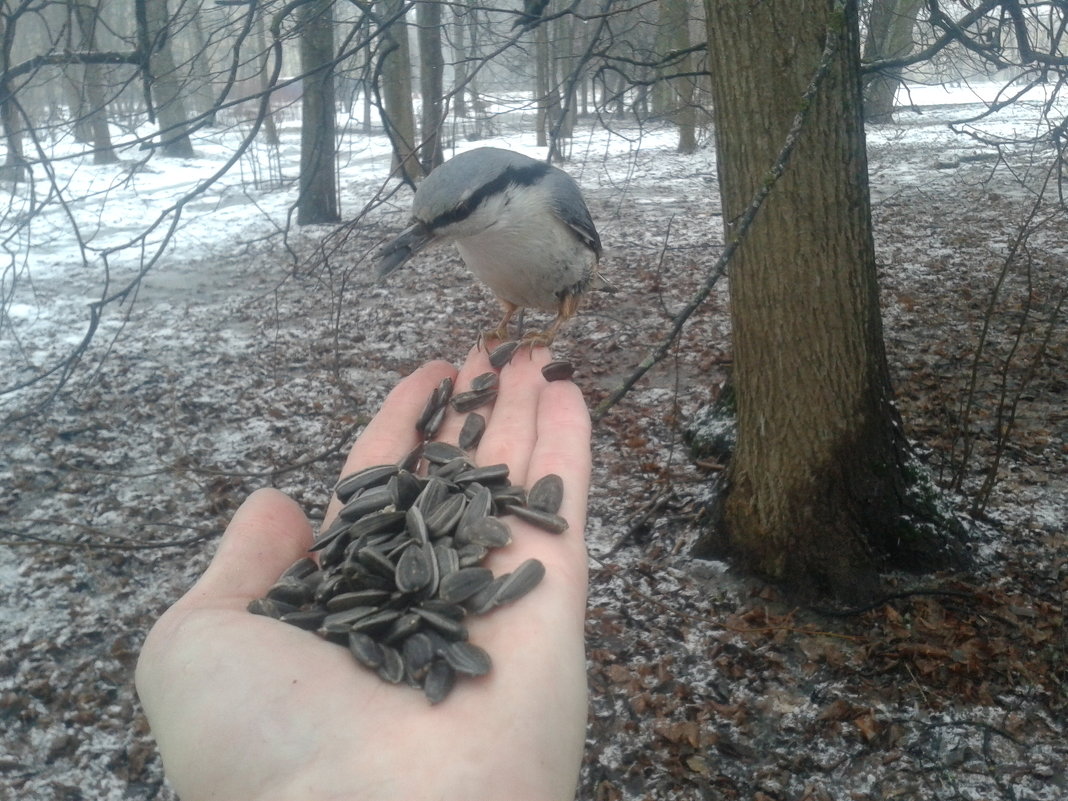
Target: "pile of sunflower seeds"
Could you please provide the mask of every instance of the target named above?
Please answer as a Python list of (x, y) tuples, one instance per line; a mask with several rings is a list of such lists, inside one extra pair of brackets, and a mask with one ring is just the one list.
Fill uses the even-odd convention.
[[(477, 446), (486, 422), (474, 409), (495, 399), (497, 390), (497, 374), (489, 372), (473, 380), (471, 390), (452, 396), (452, 379), (444, 379), (431, 395), (415, 426), (422, 441), (400, 464), (367, 467), (338, 481), (334, 492), (344, 505), (334, 523), (317, 537), (310, 550), (319, 554), (318, 562), (307, 556), (288, 568), (262, 599), (251, 601), (249, 610), (319, 634), (324, 639), (348, 648), (357, 662), (388, 682), (421, 688), (431, 704), (444, 700), (459, 675), (482, 676), (492, 668), (489, 653), (469, 641), (465, 617), (482, 614), (519, 599), (538, 585), (546, 570), (538, 559), (528, 559), (509, 574), (497, 576), (481, 564), (492, 549), (508, 546), (512, 534), (499, 516), (510, 514), (552, 533), (561, 533), (568, 525), (558, 513), (564, 491), (561, 478), (551, 473), (526, 490), (509, 482), (507, 465), (476, 466), (465, 452)], [(432, 440), (448, 407), (468, 415), (459, 438), (462, 447)], [(515, 351), (513, 346), (498, 366), (503, 366)], [(426, 476), (415, 472), (425, 463)]]

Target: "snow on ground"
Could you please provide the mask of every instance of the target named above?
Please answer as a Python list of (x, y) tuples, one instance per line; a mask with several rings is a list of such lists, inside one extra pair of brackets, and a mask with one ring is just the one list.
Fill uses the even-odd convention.
[[(403, 224), (411, 194), (404, 189), (325, 250), (316, 247), (332, 228), (288, 229), (298, 140), (290, 126), (276, 161), (249, 161), (184, 206), (178, 229), (133, 298), (106, 311), (92, 345), (50, 406), (32, 411), (54, 382), (0, 395), (0, 546), (0, 720), (0, 798), (172, 799), (132, 689), (132, 668), (147, 627), (203, 570), (221, 526), (256, 486), (276, 485), (320, 517), (344, 450), (398, 377), (429, 358), (459, 360), (496, 308), (446, 249), (421, 258), (378, 287), (370, 280), (368, 253)], [(768, 587), (686, 554), (704, 519), (714, 465), (689, 459), (679, 426), (712, 398), (731, 354), (723, 286), (690, 321), (675, 358), (651, 371), (595, 431), (595, 479), (590, 508), (591, 588), (588, 634), (591, 701), (582, 799), (1056, 799), (1066, 797), (1064, 597), (1068, 586), (1064, 501), (1068, 487), (1064, 323), (1018, 412), (1019, 423), (975, 540), (976, 572), (921, 580), (952, 594), (903, 598), (878, 610), (838, 619), (789, 608)], [(868, 134), (888, 345), (903, 415), (935, 477), (948, 479), (962, 444), (952, 438), (984, 307), (1038, 181), (1035, 105), (1025, 105), (952, 129), (946, 125), (978, 114), (974, 88), (912, 88), (917, 109)], [(620, 136), (591, 131), (575, 138), (569, 169), (583, 186), (606, 247), (605, 271), (621, 292), (593, 298), (558, 343), (592, 405), (600, 401), (666, 331), (721, 247), (714, 155), (708, 145), (691, 157), (673, 153), (673, 132), (620, 124)], [(5, 387), (63, 359), (86, 333), (88, 304), (129, 283), (140, 270), (139, 254), (110, 252), (105, 287), (101, 251), (134, 237), (213, 171), (236, 146), (236, 132), (196, 144), (201, 158), (176, 165), (124, 151), (125, 167), (94, 167), (78, 157), (56, 163), (56, 184), (100, 200), (70, 204), (85, 251), (72, 235), (65, 211), (44, 209), (32, 221), (32, 248), (13, 234), (2, 285), (6, 316), (0, 319), (0, 373)], [(1006, 279), (1004, 316), (1028, 331), (1020, 297), (1043, 309), (1063, 278), (1068, 239), (1062, 211), (1035, 233), (1030, 280)], [(364, 137), (350, 126), (340, 171), (344, 217), (353, 217), (386, 183), (390, 161), (382, 136)], [(991, 387), (983, 382), (973, 422), (975, 454), (961, 484), (974, 490), (991, 458)], [(457, 146), (499, 145), (543, 155), (507, 116), (493, 138)], [(993, 376), (1011, 336), (999, 329), (979, 372)], [(24, 192), (10, 199), (12, 213), (31, 208)], [(970, 135), (1004, 139), (1000, 150)]]

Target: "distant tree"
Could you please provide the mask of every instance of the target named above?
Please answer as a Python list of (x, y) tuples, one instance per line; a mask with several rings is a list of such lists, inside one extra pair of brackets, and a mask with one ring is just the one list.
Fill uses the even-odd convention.
[(424, 173), (418, 158), (417, 146), (418, 142), (414, 111), (410, 48), (408, 40), (408, 28), (405, 16), (406, 5), (404, 0), (385, 0), (379, 4), (379, 17), (381, 44), (379, 69), (382, 103), (380, 107), (384, 126), (393, 148), (393, 167), (411, 183), (418, 181)]
[[(873, 0), (869, 16), (863, 54), (865, 62), (875, 62), (886, 59), (896, 59), (910, 54), (914, 47), (913, 32), (916, 26), (917, 16), (925, 0)], [(881, 70), (868, 73), (864, 83), (864, 106), (866, 121), (873, 123), (891, 123), (893, 119), (895, 97), (901, 82), (901, 67), (888, 67)]]
[(298, 225), (339, 222), (336, 172), (336, 121), (334, 83), (334, 49), (333, 0), (314, 0), (299, 7), (301, 67), (304, 75), (302, 99), (300, 189), (298, 204)]
[[(74, 110), (76, 118), (85, 120), (89, 140), (93, 148), (93, 159), (95, 164), (107, 164), (119, 161), (113, 147), (108, 120), (105, 78), (103, 74), (103, 65), (86, 63), (82, 72), (82, 95), (85, 101)], [(82, 0), (70, 0), (75, 22), (80, 33), (79, 52), (97, 52), (96, 34), (99, 22), (97, 2), (86, 2)]]
[[(706, 0), (720, 188), (727, 237), (767, 179), (798, 108), (808, 108), (791, 160), (737, 249), (729, 272), (738, 435), (720, 521), (700, 545), (700, 551), (731, 554), (746, 566), (802, 595), (826, 594), (855, 601), (870, 598), (877, 589), (879, 571), (889, 568), (930, 569), (948, 565), (952, 550), (930, 498), (924, 498), (894, 407), (882, 336), (871, 224), (860, 83), (856, 2), (805, 4), (774, 0), (755, 4)], [(825, 40), (831, 44), (816, 95), (802, 101), (808, 81), (818, 72)]]
[(422, 102), (420, 154), (424, 172), (428, 173), (443, 162), (442, 133), (444, 105), (444, 60), (442, 46), (442, 13), (440, 3), (435, 0), (422, 0), (417, 6), (417, 24), (418, 28), (420, 91)]
[(171, 18), (168, 12), (167, 0), (144, 0), (135, 4), (138, 13), (144, 15), (141, 24), (143, 32), (141, 46), (142, 51), (148, 53), (149, 88), (160, 131), (160, 154), (168, 157), (190, 158), (195, 156), (188, 129), (189, 121), (183, 84), (177, 68), (172, 46)]

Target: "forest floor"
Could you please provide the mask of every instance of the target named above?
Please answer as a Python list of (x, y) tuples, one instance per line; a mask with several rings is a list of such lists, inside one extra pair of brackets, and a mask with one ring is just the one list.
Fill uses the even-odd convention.
[[(1068, 532), (1068, 341), (1063, 308), (1068, 217), (1042, 209), (1015, 258), (1007, 261), (1041, 178), (1033, 151), (1006, 145), (1000, 151), (949, 131), (935, 109), (868, 134), (887, 349), (906, 431), (969, 533), (970, 568), (953, 574), (889, 576), (885, 603), (832, 615), (788, 604), (774, 588), (721, 564), (690, 557), (723, 471), (715, 456), (692, 457), (683, 441), (687, 430), (726, 379), (731, 350), (724, 284), (688, 323), (679, 346), (596, 425), (589, 525), (591, 580), (587, 628), (590, 699), (587, 747), (578, 797), (586, 801), (977, 799), (1048, 801), (1068, 798)], [(131, 682), (138, 649), (151, 624), (202, 572), (233, 509), (256, 487), (277, 486), (321, 518), (344, 451), (398, 378), (429, 358), (460, 360), (496, 308), (488, 292), (474, 285), (451, 249), (429, 253), (379, 287), (370, 282), (368, 254), (403, 223), (409, 195), (402, 193), (322, 258), (320, 228), (289, 236), (294, 259), (273, 240), (192, 245), (172, 251), (117, 322), (109, 321), (82, 365), (45, 411), (9, 421), (0, 432), (0, 635), (0, 798), (166, 801), (173, 799)], [(595, 296), (557, 344), (593, 407), (661, 340), (722, 247), (713, 152), (678, 157), (666, 134), (631, 152), (587, 153), (585, 167), (569, 167), (583, 186), (607, 249), (604, 268), (620, 293)], [(76, 270), (34, 286), (41, 310), (92, 297), (96, 276)], [(59, 332), (32, 355), (38, 364), (70, 347), (70, 334)], [(372, 191), (370, 183), (343, 187), (350, 198)], [(984, 499), (980, 493), (990, 470), (996, 479)]]

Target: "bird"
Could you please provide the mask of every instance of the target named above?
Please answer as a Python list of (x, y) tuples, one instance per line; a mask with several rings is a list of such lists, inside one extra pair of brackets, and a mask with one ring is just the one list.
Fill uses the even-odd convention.
[(479, 339), (509, 340), (508, 324), (519, 309), (532, 308), (557, 313), (549, 328), (523, 336), (523, 344), (551, 346), (561, 326), (576, 313), (582, 295), (589, 289), (614, 289), (597, 270), (603, 246), (579, 187), (566, 172), (547, 163), (510, 150), (493, 147), (481, 147), (458, 154), (436, 168), (419, 184), (412, 203), (411, 224), (380, 250), (377, 272), (380, 281), (425, 248), (441, 242), (454, 242), (466, 266), (495, 294), (505, 312), (497, 328), (480, 333)]

